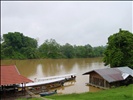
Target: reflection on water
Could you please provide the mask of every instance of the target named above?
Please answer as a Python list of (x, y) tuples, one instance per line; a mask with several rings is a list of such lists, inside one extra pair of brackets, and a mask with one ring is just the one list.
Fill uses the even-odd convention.
[(89, 79), (88, 75), (81, 75), (84, 73), (93, 69), (101, 68), (105, 67), (103, 61), (102, 63), (102, 58), (85, 58), (87, 59), (81, 58), (83, 59), (46, 59), (28, 60), (2, 60), (1, 63), (3, 65), (16, 65), (20, 73), (20, 74), (33, 80), (35, 79), (33, 78), (39, 78), (51, 76), (60, 75), (68, 74), (72, 73), (76, 73), (76, 82), (67, 86), (66, 86), (59, 88), (58, 89), (60, 93), (78, 93), (90, 91), (98, 91), (99, 89), (90, 86), (86, 86), (85, 83), (86, 83), (90, 80)]
[(36, 72), (36, 77), (44, 77), (44, 74), (42, 69), (42, 65), (40, 63), (37, 67)]

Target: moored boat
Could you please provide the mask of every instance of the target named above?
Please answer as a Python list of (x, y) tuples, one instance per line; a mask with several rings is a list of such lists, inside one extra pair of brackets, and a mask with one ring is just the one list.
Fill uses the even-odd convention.
[(57, 90), (49, 92), (44, 92), (40, 93), (40, 96), (47, 96), (52, 95), (57, 93)]

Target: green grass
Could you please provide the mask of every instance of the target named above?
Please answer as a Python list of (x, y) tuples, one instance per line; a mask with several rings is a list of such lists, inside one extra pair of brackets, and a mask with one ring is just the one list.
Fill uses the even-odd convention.
[[(45, 98), (52, 100), (133, 100), (133, 84), (132, 84), (128, 86), (123, 86), (118, 88), (110, 89), (97, 92), (89, 92), (78, 94), (75, 93), (73, 94), (60, 95), (46, 96)], [(32, 99), (28, 99), (31, 100), (41, 100), (41, 98), (30, 98)], [(19, 100), (28, 100), (26, 99), (16, 99)]]
[(98, 92), (92, 93), (88, 92), (79, 94), (75, 94), (61, 95), (54, 95), (46, 98), (49, 98), (55, 100), (133, 100), (133, 83), (132, 85), (126, 86), (121, 87), (113, 89), (105, 90)]
[(40, 98), (18, 98), (20, 99), (16, 99), (19, 100), (44, 100)]

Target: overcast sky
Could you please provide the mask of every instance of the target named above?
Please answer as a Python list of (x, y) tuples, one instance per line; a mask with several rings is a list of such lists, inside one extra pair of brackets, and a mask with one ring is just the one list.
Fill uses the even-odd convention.
[(40, 46), (46, 39), (55, 39), (57, 43), (63, 45), (66, 43), (68, 43), (72, 45), (84, 45), (89, 44), (94, 47), (95, 46), (97, 46), (106, 45), (108, 37), (113, 34), (118, 32), (120, 28), (133, 32), (132, 26), (133, 22), (132, 18), (133, 16), (132, 9), (133, 11), (133, 7), (132, 1), (99, 1), (93, 1), (95, 2), (89, 1), (17, 1), (1, 1), (1, 34), (6, 34), (9, 32), (20, 32), (24, 34), (26, 36), (37, 39)]

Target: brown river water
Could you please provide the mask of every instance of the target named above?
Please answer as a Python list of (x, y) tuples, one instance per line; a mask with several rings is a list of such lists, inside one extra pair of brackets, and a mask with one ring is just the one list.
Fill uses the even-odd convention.
[(65, 83), (63, 87), (57, 88), (58, 93), (61, 94), (77, 93), (88, 92), (88, 91), (93, 92), (100, 91), (100, 89), (95, 87), (90, 86), (86, 86), (86, 84), (89, 80), (89, 76), (87, 75), (81, 75), (84, 73), (91, 70), (95, 69), (102, 68), (106, 67), (102, 61), (102, 58), (80, 58), (76, 59), (44, 59), (26, 60), (1, 60), (1, 65), (16, 65), (21, 75), (22, 75), (32, 80), (34, 80), (36, 78), (40, 78), (52, 76), (62, 75), (67, 74), (76, 73), (76, 81), (73, 81)]

